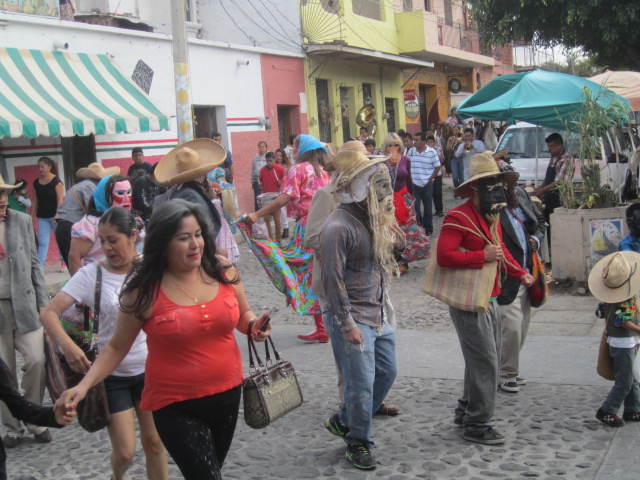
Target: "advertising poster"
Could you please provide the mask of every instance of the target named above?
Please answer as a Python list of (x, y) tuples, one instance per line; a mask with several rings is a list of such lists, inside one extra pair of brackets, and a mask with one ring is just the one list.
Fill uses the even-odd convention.
[(58, 0), (0, 0), (0, 11), (12, 12), (42, 16), (59, 17)]
[(623, 236), (623, 219), (610, 219), (590, 220), (591, 260), (593, 264), (606, 255), (617, 251), (618, 245)]

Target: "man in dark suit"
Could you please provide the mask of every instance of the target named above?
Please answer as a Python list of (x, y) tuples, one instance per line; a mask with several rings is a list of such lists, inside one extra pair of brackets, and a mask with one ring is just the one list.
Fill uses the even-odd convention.
[[(507, 277), (502, 285), (502, 290), (497, 300), (499, 305), (502, 319), (501, 332), (502, 333), (499, 388), (512, 394), (518, 392), (521, 385), (526, 384), (526, 379), (519, 376), (519, 353), (525, 342), (530, 322), (531, 306), (528, 288), (521, 284), (515, 278)], [(532, 268), (532, 254), (537, 251), (545, 236), (545, 223), (543, 214), (535, 207), (526, 191), (521, 187), (513, 184), (506, 187), (507, 208), (500, 210), (500, 219), (503, 235), (503, 242), (514, 259), (530, 273)], [(502, 172), (514, 170), (507, 162), (498, 160), (498, 166)]]

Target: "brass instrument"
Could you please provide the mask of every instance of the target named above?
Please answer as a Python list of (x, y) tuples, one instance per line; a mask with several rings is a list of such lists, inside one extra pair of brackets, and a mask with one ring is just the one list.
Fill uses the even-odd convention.
[(473, 147), (472, 143), (465, 143), (465, 152), (468, 153), (472, 151)]
[(371, 104), (367, 104), (360, 109), (356, 115), (356, 122), (359, 127), (365, 127), (368, 129), (370, 137), (374, 137), (377, 130), (376, 113), (375, 106)]

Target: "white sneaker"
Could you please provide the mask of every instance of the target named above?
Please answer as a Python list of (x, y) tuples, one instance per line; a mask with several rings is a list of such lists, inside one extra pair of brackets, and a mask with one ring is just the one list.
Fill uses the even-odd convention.
[(499, 387), (503, 390), (510, 393), (515, 393), (519, 392), (519, 386), (517, 382), (509, 381), (511, 382), (506, 382), (500, 383)]

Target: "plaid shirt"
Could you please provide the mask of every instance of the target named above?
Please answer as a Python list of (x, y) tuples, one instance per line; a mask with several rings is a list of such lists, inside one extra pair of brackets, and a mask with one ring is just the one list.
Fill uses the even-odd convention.
[(574, 166), (573, 157), (570, 153), (563, 149), (560, 155), (551, 157), (550, 166), (555, 167), (556, 169), (556, 176), (555, 181), (565, 181), (573, 171)]

